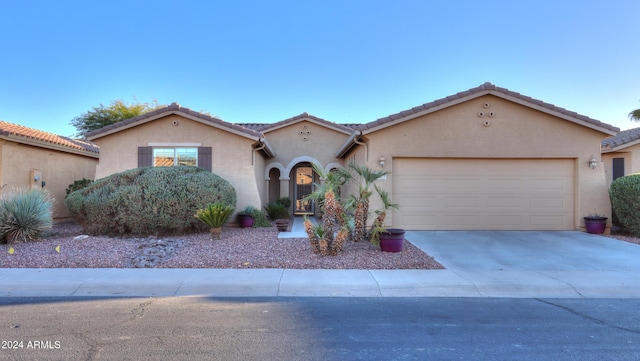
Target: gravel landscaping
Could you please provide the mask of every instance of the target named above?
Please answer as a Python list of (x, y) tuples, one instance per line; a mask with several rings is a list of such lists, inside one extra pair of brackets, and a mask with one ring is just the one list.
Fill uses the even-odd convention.
[[(224, 227), (221, 240), (213, 241), (208, 233), (163, 237), (125, 238), (84, 235), (80, 226), (70, 220), (56, 223), (51, 231), (42, 239), (34, 242), (11, 244), (0, 244), (0, 268), (131, 268), (142, 267), (165, 268), (274, 268), (301, 269), (443, 269), (439, 263), (406, 240), (403, 252), (393, 253), (381, 252), (379, 248), (367, 242), (347, 242), (342, 255), (322, 257), (313, 253), (307, 238), (290, 238), (278, 239), (277, 228), (244, 228)], [(11, 247), (13, 254), (8, 253)]]

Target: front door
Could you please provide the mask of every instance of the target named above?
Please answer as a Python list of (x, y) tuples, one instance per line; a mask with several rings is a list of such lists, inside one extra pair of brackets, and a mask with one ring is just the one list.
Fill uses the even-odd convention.
[(313, 169), (309, 166), (301, 166), (296, 168), (295, 175), (295, 214), (299, 215), (314, 214), (314, 201), (303, 199), (313, 192)]

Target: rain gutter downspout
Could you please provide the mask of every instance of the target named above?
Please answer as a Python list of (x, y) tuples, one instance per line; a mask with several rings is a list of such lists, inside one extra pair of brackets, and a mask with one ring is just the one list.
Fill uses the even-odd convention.
[(252, 166), (256, 165), (255, 164), (255, 156), (256, 152), (262, 150), (266, 148), (266, 143), (264, 143), (262, 142), (262, 138), (260, 138), (259, 140), (258, 138), (258, 143), (262, 145), (261, 146), (257, 148), (253, 148), (252, 157)]
[(368, 163), (368, 145), (366, 143), (359, 141), (356, 137), (355, 139), (354, 137), (353, 142), (359, 145), (363, 145), (365, 148), (365, 163)]

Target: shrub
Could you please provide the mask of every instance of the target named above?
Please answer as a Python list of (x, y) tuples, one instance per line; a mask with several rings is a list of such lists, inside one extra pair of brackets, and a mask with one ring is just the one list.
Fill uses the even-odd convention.
[(52, 224), (52, 209), (54, 201), (52, 197), (46, 190), (18, 188), (8, 193), (4, 194), (0, 198), (0, 240), (10, 243), (23, 241), (24, 242), (34, 240), (40, 236), (43, 232), (51, 228)]
[(619, 178), (612, 182), (610, 189), (610, 193), (613, 211), (621, 225), (635, 236), (640, 236), (640, 174), (636, 174)]
[(67, 195), (74, 191), (79, 190), (85, 188), (90, 185), (94, 181), (89, 179), (84, 178), (80, 180), (76, 180), (71, 184), (67, 187), (66, 192)]
[(229, 217), (234, 211), (234, 207), (229, 205), (225, 205), (221, 203), (216, 203), (214, 204), (209, 204), (206, 208), (197, 210), (195, 217), (199, 220), (207, 225), (211, 228), (219, 228), (223, 226), (227, 221)]
[(281, 219), (289, 219), (290, 217), (289, 209), (282, 204), (278, 202), (272, 202), (265, 205), (265, 210), (270, 219), (274, 220)]
[(245, 214), (249, 215), (253, 218), (254, 222), (253, 224), (253, 228), (267, 227), (271, 227), (272, 225), (268, 220), (265, 213), (255, 207), (251, 206), (247, 206), (243, 211), (238, 214)]
[(201, 168), (182, 166), (175, 167), (148, 167), (133, 169), (119, 173), (97, 180), (87, 187), (70, 193), (65, 199), (65, 203), (70, 213), (84, 228), (87, 233), (108, 235), (131, 234), (148, 235), (200, 231), (205, 228), (193, 215), (199, 209), (213, 203), (235, 206), (236, 200), (236, 190), (224, 179)]

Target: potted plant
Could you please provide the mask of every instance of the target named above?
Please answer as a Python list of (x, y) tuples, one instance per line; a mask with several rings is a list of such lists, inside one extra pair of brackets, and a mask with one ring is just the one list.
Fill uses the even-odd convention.
[(387, 228), (382, 231), (379, 236), (379, 244), (382, 251), (389, 252), (399, 252), (402, 250), (404, 243), (404, 238), (405, 230), (397, 228)]
[(289, 209), (282, 204), (278, 202), (273, 202), (265, 205), (265, 210), (268, 216), (275, 222), (277, 227), (279, 231), (284, 232), (288, 230), (290, 216)]
[(251, 206), (247, 206), (243, 211), (239, 212), (237, 216), (238, 222), (240, 228), (248, 228), (253, 227), (254, 221), (253, 215), (256, 210), (257, 210), (255, 207)]
[(608, 218), (599, 214), (595, 213), (588, 216), (583, 217), (585, 222), (586, 232), (593, 234), (603, 234), (606, 228), (606, 225)]
[(383, 226), (388, 210), (393, 209), (398, 209), (398, 204), (391, 203), (387, 192), (374, 185), (375, 189), (379, 196), (382, 202), (382, 209), (376, 211), (377, 216), (371, 228), (371, 243), (379, 245), (382, 251), (391, 252), (400, 252), (403, 247), (405, 230), (396, 228), (386, 228)]
[(197, 210), (195, 217), (210, 227), (210, 233), (213, 240), (221, 239), (222, 227), (229, 217), (234, 211), (234, 207), (230, 205), (226, 205), (219, 203), (215, 203), (213, 204), (209, 204), (206, 208)]

